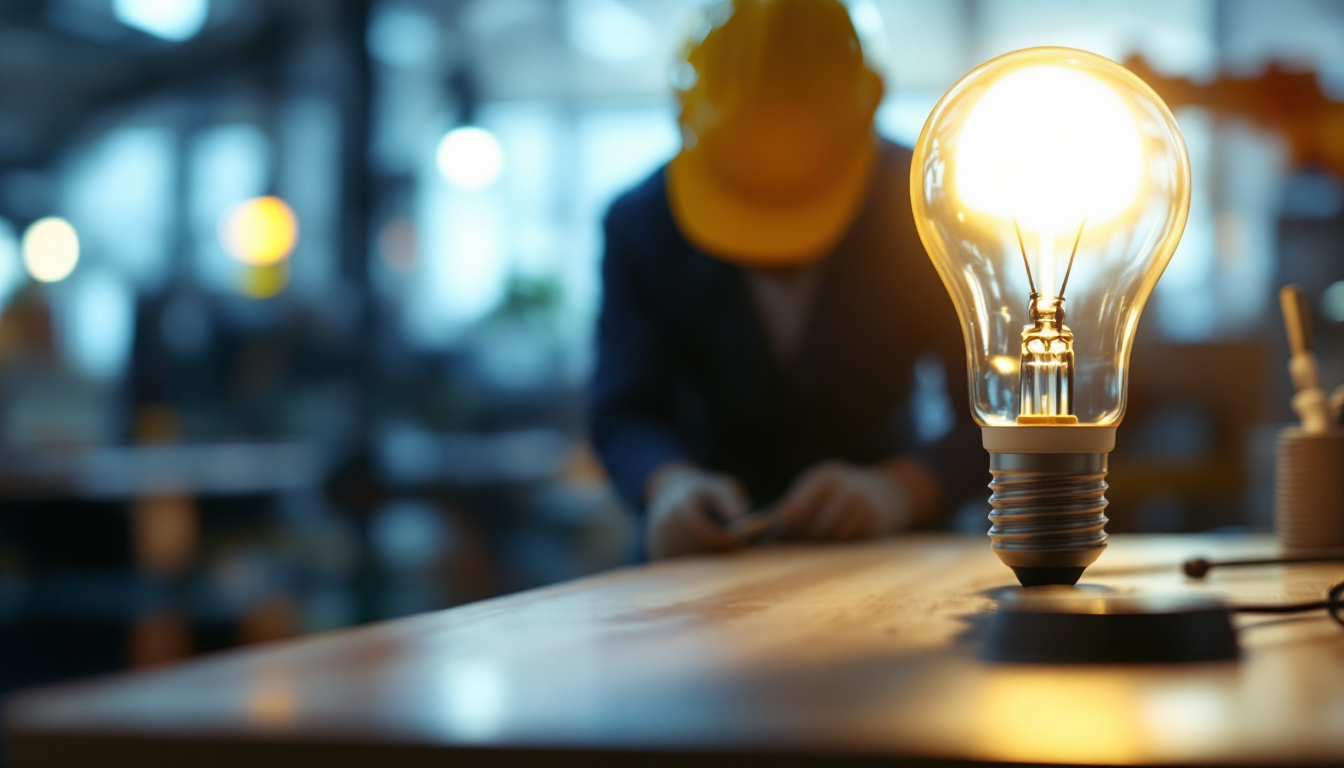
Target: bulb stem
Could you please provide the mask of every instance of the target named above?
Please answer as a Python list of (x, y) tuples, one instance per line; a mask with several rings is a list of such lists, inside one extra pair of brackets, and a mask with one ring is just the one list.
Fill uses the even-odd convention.
[(1073, 416), (1072, 392), (1074, 372), (1073, 333), (1064, 323), (1064, 299), (1057, 297), (1045, 299), (1034, 292), (1030, 298), (1029, 318), (1032, 322), (1023, 328), (1019, 373), (1019, 424), (1043, 418), (1061, 419)]

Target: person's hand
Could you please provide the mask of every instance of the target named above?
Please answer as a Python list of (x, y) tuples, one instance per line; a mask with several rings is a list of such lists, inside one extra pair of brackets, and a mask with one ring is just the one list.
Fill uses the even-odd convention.
[(651, 558), (659, 559), (701, 552), (727, 551), (743, 546), (747, 541), (728, 530), (728, 524), (745, 516), (749, 510), (749, 503), (739, 483), (731, 477), (717, 474), (687, 465), (674, 465), (657, 471), (649, 485), (649, 504), (646, 548)]
[(880, 468), (864, 468), (837, 462), (825, 462), (812, 467), (798, 477), (773, 512), (786, 538), (825, 541), (855, 540), (882, 536), (908, 527), (913, 522), (910, 496), (896, 476)]

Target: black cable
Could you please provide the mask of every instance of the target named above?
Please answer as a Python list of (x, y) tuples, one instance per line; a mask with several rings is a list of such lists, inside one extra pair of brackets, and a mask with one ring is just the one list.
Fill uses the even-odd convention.
[(1183, 565), (1183, 571), (1189, 577), (1195, 579), (1202, 579), (1211, 569), (1216, 568), (1305, 563), (1338, 562), (1344, 561), (1344, 554), (1338, 553), (1258, 559), (1253, 559), (1222, 561), (1210, 561), (1204, 558), (1197, 558), (1186, 561)]
[(1236, 613), (1265, 614), (1285, 614), (1306, 612), (1325, 609), (1336, 623), (1344, 627), (1344, 580), (1333, 585), (1329, 591), (1327, 599), (1322, 601), (1295, 603), (1248, 605), (1238, 605), (1230, 606), (1230, 610)]
[[(1335, 622), (1344, 627), (1344, 580), (1333, 585), (1328, 592), (1326, 600), (1294, 603), (1232, 605), (1228, 609), (1235, 613), (1258, 614), (1287, 614), (1326, 610)], [(1325, 554), (1225, 561), (1212, 561), (1202, 558), (1190, 559), (1183, 564), (1183, 571), (1188, 577), (1202, 580), (1212, 568), (1331, 562), (1344, 561), (1344, 553)]]
[[(1229, 610), (1235, 613), (1256, 614), (1291, 614), (1325, 609), (1335, 622), (1344, 627), (1344, 580), (1331, 586), (1326, 600), (1294, 603), (1262, 604), (1246, 604), (1229, 606)], [(1183, 570), (1189, 578), (1201, 580), (1213, 567), (1234, 567), (1289, 564), (1333, 562), (1344, 560), (1344, 555), (1332, 554), (1212, 562), (1201, 557), (1184, 562)]]
[(1324, 601), (1272, 604), (1244, 604), (1229, 606), (1230, 610), (1237, 613), (1260, 614), (1287, 614), (1312, 611), (1331, 608), (1332, 604), (1329, 600)]

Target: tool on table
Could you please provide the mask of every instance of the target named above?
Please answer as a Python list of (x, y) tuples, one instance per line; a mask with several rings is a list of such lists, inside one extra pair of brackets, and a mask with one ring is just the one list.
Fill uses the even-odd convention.
[(734, 535), (746, 541), (762, 541), (777, 538), (782, 532), (781, 522), (776, 514), (769, 510), (758, 510), (728, 523), (727, 530)]
[(1338, 413), (1332, 404), (1344, 399), (1344, 393), (1328, 398), (1321, 387), (1316, 357), (1313, 351), (1309, 305), (1300, 287), (1289, 285), (1280, 290), (1280, 297), (1291, 354), (1289, 369), (1296, 390), (1291, 405), (1300, 418), (1300, 426), (1281, 429), (1276, 448), (1275, 485), (1275, 531), (1284, 554), (1315, 555), (1334, 549), (1344, 549), (1344, 431), (1337, 426)]
[(1320, 384), (1317, 359), (1313, 350), (1309, 304), (1301, 288), (1296, 285), (1287, 285), (1280, 290), (1280, 300), (1291, 353), (1289, 369), (1296, 391), (1291, 403), (1300, 418), (1302, 431), (1309, 433), (1325, 432), (1337, 423), (1338, 413), (1331, 415), (1331, 406)]

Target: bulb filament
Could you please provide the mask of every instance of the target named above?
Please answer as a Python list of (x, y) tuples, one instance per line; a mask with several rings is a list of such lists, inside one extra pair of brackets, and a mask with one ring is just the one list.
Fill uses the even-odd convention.
[(1043, 297), (1037, 293), (1032, 293), (1030, 299), (1030, 322), (1022, 331), (1020, 374), (1020, 406), (1017, 421), (1023, 424), (1072, 424), (1078, 422), (1073, 410), (1072, 394), (1074, 371), (1073, 332), (1064, 324), (1064, 299), (1060, 297)]
[(1023, 328), (1021, 350), (1018, 423), (1030, 425), (1060, 425), (1077, 423), (1072, 396), (1074, 370), (1073, 333), (1065, 324), (1064, 294), (1086, 222), (1085, 218), (1077, 232), (1058, 296), (1044, 296), (1038, 291), (1033, 279), (1020, 228), (1016, 219), (1014, 225), (1031, 291), (1029, 299), (1029, 323)]

